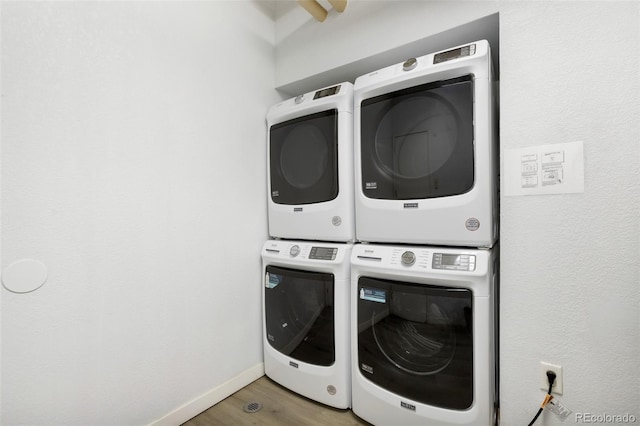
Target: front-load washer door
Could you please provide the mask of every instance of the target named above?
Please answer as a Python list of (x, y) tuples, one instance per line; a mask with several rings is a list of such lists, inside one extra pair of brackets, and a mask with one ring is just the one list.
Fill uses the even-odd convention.
[(465, 410), (472, 406), (474, 397), (473, 386), (473, 351), (472, 294), (471, 290), (414, 284), (360, 276), (358, 283), (357, 324), (358, 369), (364, 378), (393, 393), (417, 402), (446, 409)]
[(463, 194), (471, 190), (474, 184), (473, 81), (471, 75), (458, 78), (430, 83), (363, 100), (361, 104), (360, 142), (361, 154), (362, 192), (367, 198), (395, 200), (425, 199)]
[(338, 113), (337, 109), (332, 109), (283, 122), (270, 127), (270, 160), (271, 198), (275, 204), (295, 205), (319, 203), (335, 199), (338, 194), (338, 162), (337, 147), (338, 129), (337, 125)]
[(266, 338), (270, 346), (281, 353), (294, 359), (314, 365), (329, 366), (335, 363), (334, 295), (334, 275), (329, 273), (310, 272), (268, 265), (266, 271), (264, 301)]

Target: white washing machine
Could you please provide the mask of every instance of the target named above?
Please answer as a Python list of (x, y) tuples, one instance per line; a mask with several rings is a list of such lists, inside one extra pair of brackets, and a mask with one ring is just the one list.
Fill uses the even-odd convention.
[(497, 309), (497, 273), (495, 248), (491, 250), (414, 246), (397, 246), (363, 244), (354, 246), (351, 259), (352, 311), (352, 409), (359, 417), (377, 426), (448, 425), (494, 425), (497, 401), (496, 385)]
[(347, 81), (337, 85), (304, 94), (277, 104), (270, 108), (267, 115), (268, 133), (268, 153), (267, 157), (268, 181), (268, 214), (269, 236), (276, 238), (352, 242), (355, 238), (353, 171), (353, 85)]
[(301, 241), (269, 240), (265, 244), (262, 251), (263, 266), (265, 274), (263, 289), (263, 337), (265, 373), (273, 380), (299, 394), (324, 404), (341, 409), (349, 408), (351, 403), (350, 342), (350, 264), (351, 244)]
[(416, 58), (358, 77), (354, 85), (354, 129), (356, 224), (357, 239), (365, 242), (402, 243), (480, 247), (491, 247), (497, 239), (498, 210), (497, 205), (497, 155), (490, 46), (486, 41), (477, 41), (466, 45)]

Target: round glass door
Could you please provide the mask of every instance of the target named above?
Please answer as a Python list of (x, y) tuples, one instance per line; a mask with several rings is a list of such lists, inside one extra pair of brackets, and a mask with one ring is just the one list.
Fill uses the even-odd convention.
[(316, 365), (329, 366), (335, 362), (334, 296), (334, 278), (333, 274), (297, 270), (268, 265), (266, 269), (264, 300), (266, 339), (275, 350), (294, 359)]
[(473, 337), (472, 294), (471, 290), (409, 283), (365, 277), (360, 277), (358, 284), (357, 323), (358, 368), (364, 378), (394, 393), (415, 401), (444, 408), (464, 410), (473, 404)]
[(337, 119), (337, 110), (334, 109), (298, 118), (271, 126), (270, 131), (270, 168), (271, 198), (275, 203), (292, 205), (309, 204), (329, 201), (334, 199), (338, 196)]
[(364, 100), (361, 105), (361, 142), (362, 190), (367, 197), (378, 199), (422, 199), (456, 195), (468, 192), (474, 185), (473, 83), (471, 76), (426, 84)]

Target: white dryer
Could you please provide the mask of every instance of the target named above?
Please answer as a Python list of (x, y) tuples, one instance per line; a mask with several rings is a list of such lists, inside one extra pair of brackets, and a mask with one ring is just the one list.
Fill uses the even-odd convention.
[(267, 115), (268, 133), (268, 153), (267, 157), (268, 183), (268, 214), (269, 236), (276, 238), (350, 242), (355, 239), (353, 169), (353, 85), (347, 81), (337, 85), (304, 94), (277, 104), (270, 108)]
[(478, 247), (491, 247), (497, 239), (497, 154), (492, 91), (492, 69), (489, 44), (483, 40), (406, 61), (357, 78), (354, 85), (354, 134), (357, 240), (369, 242), (425, 244)]
[(349, 408), (351, 403), (350, 342), (350, 264), (351, 244), (274, 240), (269, 240), (263, 246), (262, 255), (265, 276), (263, 286), (263, 337), (265, 373), (273, 380), (301, 395), (332, 407), (343, 409)]
[(352, 409), (359, 417), (377, 426), (446, 425), (493, 425), (496, 411), (496, 357), (497, 273), (495, 249), (487, 250), (414, 246), (395, 246), (363, 244), (353, 247), (351, 264), (352, 308)]

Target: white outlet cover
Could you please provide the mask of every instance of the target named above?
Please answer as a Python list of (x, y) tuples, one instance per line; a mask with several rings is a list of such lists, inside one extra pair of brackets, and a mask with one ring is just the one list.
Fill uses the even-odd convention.
[(546, 392), (549, 388), (546, 372), (550, 370), (556, 373), (556, 378), (553, 385), (552, 389), (552, 393), (559, 394), (559, 395), (563, 394), (562, 366), (548, 363), (544, 362), (540, 362), (540, 388)]

